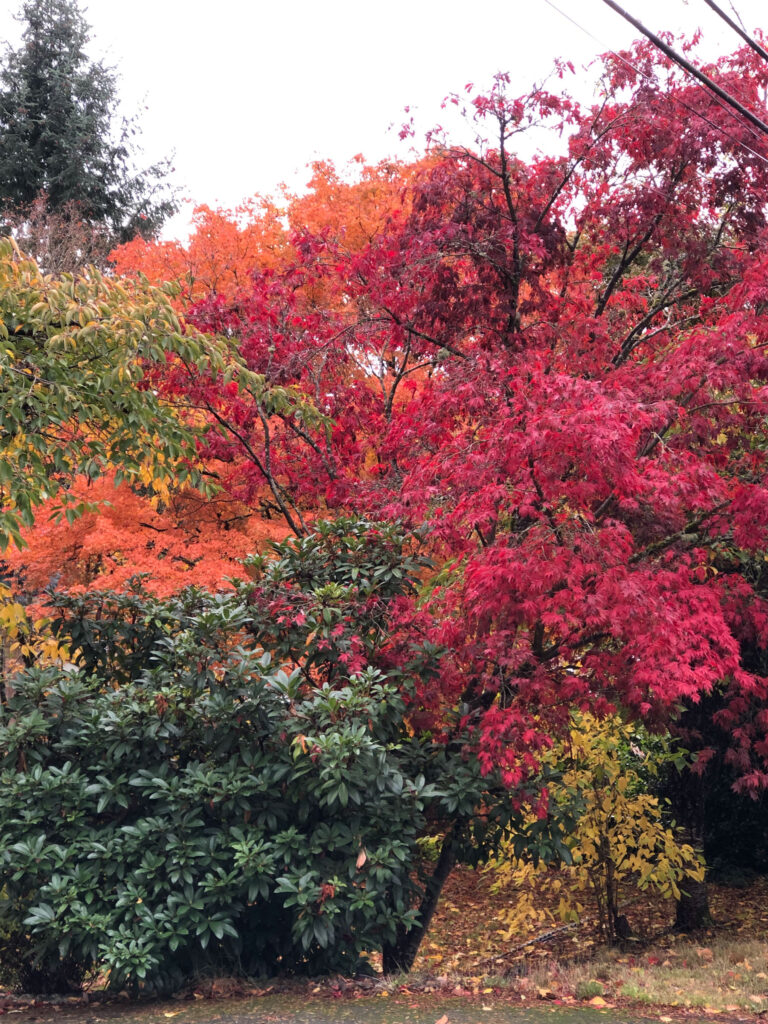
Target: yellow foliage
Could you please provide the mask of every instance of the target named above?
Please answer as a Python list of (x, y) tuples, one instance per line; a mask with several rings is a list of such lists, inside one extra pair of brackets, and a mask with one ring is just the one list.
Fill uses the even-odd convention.
[[(67, 649), (59, 644), (49, 629), (49, 620), (44, 618), (31, 620), (25, 607), (13, 598), (11, 589), (6, 585), (0, 583), (0, 644), (11, 656), (18, 655), (40, 661), (67, 660), (68, 654)], [(5, 664), (1, 670), (5, 671)]]
[[(603, 935), (609, 943), (616, 940), (622, 894), (628, 889), (652, 887), (663, 896), (678, 898), (685, 879), (702, 880), (705, 869), (692, 847), (678, 842), (672, 828), (665, 823), (658, 798), (648, 792), (644, 778), (657, 773), (659, 763), (675, 760), (680, 756), (657, 750), (652, 757), (636, 746), (633, 728), (616, 715), (601, 720), (587, 714), (574, 714), (569, 737), (544, 754), (545, 766), (559, 772), (559, 782), (550, 789), (550, 800), (561, 807), (576, 805), (582, 807), (575, 829), (564, 841), (573, 862), (556, 872), (542, 861), (536, 865), (516, 857), (509, 843), (490, 867), (496, 874), (496, 890), (508, 890), (515, 900), (503, 916), (510, 937), (535, 926), (559, 920), (566, 922), (578, 920), (589, 898), (596, 903)], [(548, 909), (555, 901), (541, 896), (559, 896), (556, 912)]]

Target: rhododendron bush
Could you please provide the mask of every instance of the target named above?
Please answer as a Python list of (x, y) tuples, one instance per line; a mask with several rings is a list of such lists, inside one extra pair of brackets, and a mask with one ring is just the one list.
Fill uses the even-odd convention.
[[(0, 713), (0, 882), (7, 897), (0, 906), (0, 947), (5, 965), (16, 967), (26, 991), (49, 991), (77, 985), (90, 967), (104, 972), (111, 987), (166, 991), (201, 973), (240, 969), (251, 975), (333, 970), (351, 973), (378, 949), (391, 969), (428, 924), (432, 872), (420, 862), (417, 840), (425, 834), (450, 834), (452, 858), (475, 859), (511, 828), (521, 835), (521, 814), (497, 774), (484, 776), (458, 745), (447, 748), (408, 725), (414, 670), (389, 658), (392, 607), (414, 587), (419, 566), (402, 532), (387, 525), (342, 518), (252, 561), (253, 579), (236, 583), (226, 595), (191, 587), (175, 598), (160, 600), (135, 585), (128, 591), (55, 596), (53, 612), (56, 637), (71, 650), (74, 664), (37, 665), (19, 673)], [(548, 839), (539, 829), (529, 841), (538, 850)], [(422, 663), (436, 660), (425, 650)]]

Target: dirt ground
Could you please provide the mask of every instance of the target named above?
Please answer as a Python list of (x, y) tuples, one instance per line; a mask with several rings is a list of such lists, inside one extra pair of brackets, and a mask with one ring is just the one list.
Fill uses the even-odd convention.
[[(438, 973), (453, 971), (468, 975), (497, 964), (501, 969), (527, 973), (532, 963), (542, 959), (563, 959), (567, 961), (590, 958), (602, 948), (596, 912), (587, 907), (578, 926), (558, 931), (544, 941), (527, 944), (538, 934), (557, 928), (557, 923), (521, 933), (513, 939), (504, 938), (506, 929), (499, 921), (513, 896), (508, 892), (493, 893), (493, 874), (459, 868), (449, 878), (429, 935), (423, 945), (416, 969), (439, 969)], [(746, 889), (709, 884), (710, 906), (716, 926), (708, 936), (748, 937), (768, 942), (768, 878), (759, 878)], [(642, 949), (649, 945), (671, 941), (678, 945), (686, 940), (671, 934), (675, 905), (650, 893), (638, 893), (623, 908), (639, 941), (628, 945)], [(697, 947), (702, 945), (700, 935), (694, 937)], [(551, 898), (554, 910), (557, 896)]]

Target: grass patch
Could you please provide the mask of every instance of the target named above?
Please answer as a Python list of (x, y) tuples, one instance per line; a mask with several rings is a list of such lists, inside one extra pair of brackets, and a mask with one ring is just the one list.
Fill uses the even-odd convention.
[(606, 991), (604, 986), (601, 982), (594, 980), (580, 981), (576, 986), (575, 991), (575, 997), (580, 1000), (588, 1000), (597, 996), (604, 996)]
[(653, 1002), (651, 995), (643, 989), (633, 984), (625, 985), (622, 989), (622, 997), (634, 1003), (649, 1004)]
[[(683, 1008), (704, 1008), (722, 1011), (748, 1010), (753, 1013), (768, 1009), (768, 948), (763, 940), (723, 936), (704, 936), (706, 944), (667, 935), (665, 943), (634, 954), (604, 950), (586, 963), (565, 965), (555, 960), (544, 966), (535, 967), (529, 972), (528, 984), (536, 990), (545, 985), (561, 995), (571, 995), (583, 1000), (599, 995), (611, 1000), (619, 1000), (648, 1005), (676, 1006)], [(596, 973), (603, 981), (595, 981)]]

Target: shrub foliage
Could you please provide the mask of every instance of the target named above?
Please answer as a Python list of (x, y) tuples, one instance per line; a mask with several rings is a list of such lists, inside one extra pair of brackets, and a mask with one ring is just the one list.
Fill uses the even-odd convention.
[(107, 971), (112, 986), (168, 990), (193, 972), (218, 968), (260, 974), (294, 971), (353, 970), (367, 952), (393, 945), (415, 925), (426, 880), (419, 875), (419, 838), (452, 826), (463, 859), (476, 858), (492, 847), (517, 815), (500, 785), (492, 807), (493, 779), (481, 777), (476, 761), (409, 726), (410, 669), (387, 665), (387, 615), (392, 603), (412, 587), (420, 564), (408, 555), (397, 529), (341, 519), (252, 562), (253, 578), (217, 595), (191, 589), (164, 603), (142, 592), (55, 597), (57, 640), (72, 651), (75, 665), (31, 667), (16, 676), (0, 718), (0, 879), (6, 897), (0, 911), (5, 950), (29, 988), (75, 986), (91, 966)]

